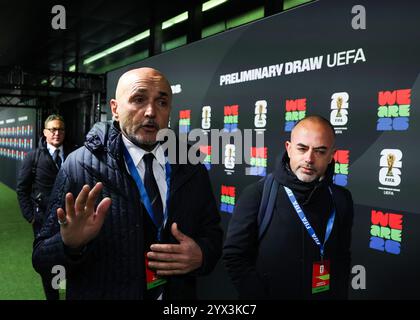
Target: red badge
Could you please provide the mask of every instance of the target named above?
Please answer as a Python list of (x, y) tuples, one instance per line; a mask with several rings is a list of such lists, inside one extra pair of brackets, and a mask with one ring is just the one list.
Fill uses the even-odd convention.
[(330, 261), (328, 260), (324, 260), (322, 261), (318, 261), (313, 263), (312, 289), (312, 294), (313, 294), (329, 290), (330, 286)]
[(148, 267), (148, 259), (146, 254), (145, 256), (145, 262), (146, 276), (147, 288), (148, 290), (158, 286), (166, 283), (166, 279), (160, 278), (156, 273), (156, 272)]

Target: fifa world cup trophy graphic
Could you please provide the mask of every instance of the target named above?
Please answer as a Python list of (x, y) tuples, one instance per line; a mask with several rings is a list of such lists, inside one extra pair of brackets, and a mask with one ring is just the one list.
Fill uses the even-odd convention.
[(234, 146), (232, 145), (226, 145), (225, 162), (225, 167), (228, 169), (233, 169), (235, 165), (234, 150)]
[(392, 177), (393, 175), (392, 170), (394, 165), (395, 159), (395, 155), (391, 153), (390, 152), (387, 156), (388, 171), (386, 175), (386, 176), (390, 176)]
[(208, 125), (209, 119), (208, 115), (208, 111), (206, 108), (204, 111), (204, 121), (206, 125)]
[(204, 106), (202, 110), (202, 119), (201, 123), (202, 129), (206, 129), (204, 130), (210, 129), (211, 117), (211, 110), (210, 106)]
[(263, 120), (261, 119), (263, 110), (263, 105), (261, 104), (259, 104), (259, 112), (258, 110), (259, 115), (259, 119), (257, 120)]
[(341, 111), (343, 103), (343, 100), (341, 96), (339, 96), (337, 100), (337, 109), (338, 107), (337, 117), (342, 117)]

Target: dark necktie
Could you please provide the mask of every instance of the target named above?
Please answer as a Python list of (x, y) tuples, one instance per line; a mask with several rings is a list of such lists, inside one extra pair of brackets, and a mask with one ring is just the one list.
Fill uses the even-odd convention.
[(144, 155), (143, 160), (144, 158), (145, 167), (144, 184), (152, 206), (153, 211), (153, 215), (157, 224), (157, 228), (160, 228), (163, 222), (163, 208), (162, 201), (157, 183), (154, 176), (153, 171), (153, 159), (155, 158), (152, 152)]
[(58, 168), (59, 169), (60, 169), (62, 162), (62, 160), (60, 156), (60, 149), (57, 148), (54, 152), (53, 157), (53, 159), (56, 164)]
[[(163, 209), (162, 202), (158, 186), (153, 173), (153, 159), (155, 158), (152, 152), (144, 155), (143, 159), (144, 159), (145, 166), (144, 185), (150, 200), (152, 206), (153, 212), (154, 217), (157, 224), (157, 228), (160, 228), (163, 222)], [(145, 299), (150, 300), (157, 300), (159, 296), (163, 293), (164, 285), (161, 285), (148, 290), (145, 294)]]

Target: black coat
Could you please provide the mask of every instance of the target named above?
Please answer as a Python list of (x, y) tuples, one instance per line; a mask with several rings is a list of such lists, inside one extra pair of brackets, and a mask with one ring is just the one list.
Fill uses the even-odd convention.
[[(63, 165), (58, 175), (49, 209), (50, 215), (34, 245), (33, 264), (38, 273), (49, 273), (54, 265), (60, 264), (65, 266), (67, 274), (67, 299), (143, 299), (146, 288), (144, 260), (145, 223), (144, 216), (147, 212), (142, 204), (134, 181), (127, 171), (122, 154), (122, 139), (118, 124), (100, 123), (95, 125), (88, 135), (85, 146), (72, 153)], [(207, 171), (203, 165), (171, 165), (170, 195), (168, 208), (169, 218), (162, 235), (162, 243), (178, 243), (167, 228), (176, 221), (179, 229), (197, 242), (203, 252), (203, 263), (202, 267), (186, 275), (169, 277), (165, 290), (165, 299), (196, 299), (196, 276), (210, 273), (220, 257), (222, 248), (222, 231), (219, 225), (220, 219)], [(93, 187), (96, 182), (103, 182), (104, 188), (100, 198), (108, 197), (112, 198), (112, 204), (101, 230), (97, 237), (88, 244), (86, 250), (80, 259), (73, 259), (63, 245), (56, 216), (56, 209), (60, 207), (64, 208), (64, 198), (67, 191), (77, 195), (85, 183)]]
[[(240, 196), (229, 224), (225, 243), (223, 260), (229, 274), (239, 294), (239, 298), (268, 299), (346, 299), (347, 295), (350, 271), (350, 250), (353, 213), (353, 202), (350, 192), (344, 188), (332, 184), (334, 163), (329, 165), (325, 178), (319, 182), (301, 183), (288, 167), (289, 160), (286, 154), (277, 165), (273, 176), (280, 184), (271, 221), (262, 239), (258, 241), (257, 215), (262, 195), (264, 181), (262, 180), (246, 188)], [(328, 219), (334, 206), (336, 210), (336, 216), (331, 234), (325, 246), (325, 259), (331, 260), (331, 279), (329, 291), (315, 294), (311, 294), (312, 262), (320, 260), (320, 251), (297, 215), (282, 185), (291, 188), (321, 242), (323, 242)], [(331, 198), (328, 186), (332, 187), (333, 197)]]
[[(48, 202), (58, 171), (58, 169), (47, 148), (45, 137), (42, 137), (39, 142), (39, 147), (29, 153), (23, 162), (17, 178), (17, 185), (16, 190), (21, 211), (25, 219), (30, 223), (35, 217), (35, 222), (41, 225), (45, 218), (45, 212)], [(71, 150), (66, 145), (64, 148), (64, 157), (67, 157)]]

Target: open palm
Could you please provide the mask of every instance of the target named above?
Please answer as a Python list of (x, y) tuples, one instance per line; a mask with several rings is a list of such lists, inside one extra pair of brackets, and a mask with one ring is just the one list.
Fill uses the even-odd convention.
[(72, 193), (67, 193), (65, 200), (65, 211), (61, 208), (57, 208), (57, 218), (61, 221), (66, 221), (66, 223), (62, 223), (60, 227), (60, 231), (64, 244), (71, 248), (78, 248), (85, 245), (97, 236), (102, 226), (108, 210), (111, 204), (111, 198), (105, 198), (100, 202), (95, 211), (94, 205), (104, 186), (99, 182), (94, 187), (92, 191), (88, 185), (84, 185), (75, 201)]

